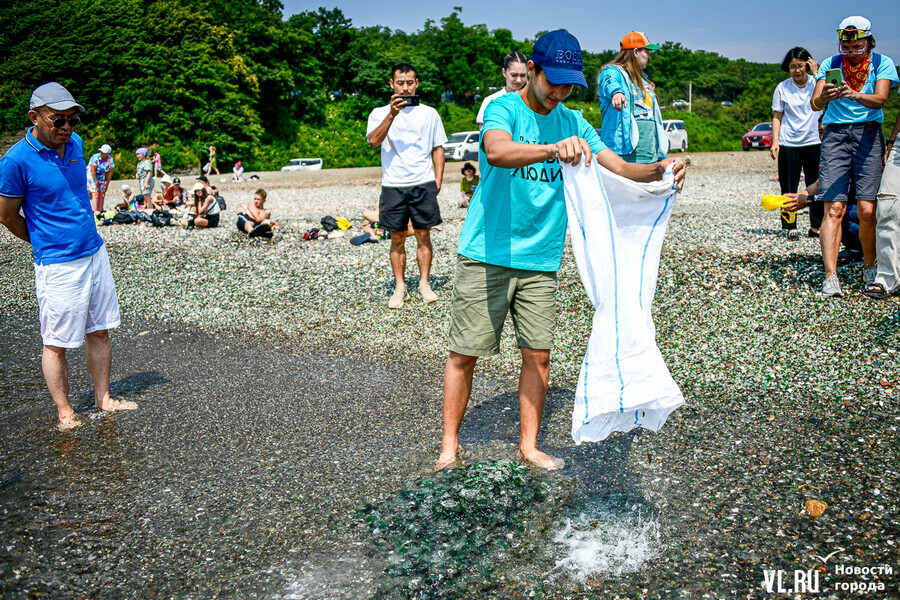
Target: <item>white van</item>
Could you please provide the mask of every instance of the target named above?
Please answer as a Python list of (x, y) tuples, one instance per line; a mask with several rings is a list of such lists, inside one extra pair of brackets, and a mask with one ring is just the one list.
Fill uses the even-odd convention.
[(281, 168), (281, 171), (290, 171), (313, 170), (322, 170), (323, 162), (321, 158), (296, 158), (294, 159), (290, 159), (288, 165)]
[(688, 146), (688, 136), (686, 131), (684, 122), (681, 120), (664, 120), (663, 123), (669, 142), (669, 151), (678, 151), (685, 152)]
[(480, 133), (477, 131), (467, 131), (465, 132), (454, 133), (449, 136), (447, 141), (443, 146), (446, 160), (477, 160), (477, 155), (479, 148)]

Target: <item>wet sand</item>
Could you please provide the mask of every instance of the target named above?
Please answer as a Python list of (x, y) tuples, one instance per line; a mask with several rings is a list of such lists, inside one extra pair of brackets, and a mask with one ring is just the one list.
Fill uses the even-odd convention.
[[(70, 353), (72, 393), (85, 426), (67, 435), (53, 431), (54, 412), (40, 373), (40, 347), (29, 250), (0, 231), (0, 596), (196, 598), (346, 598), (451, 596), (475, 598), (671, 598), (766, 597), (764, 569), (783, 569), (792, 584), (793, 570), (822, 568), (820, 557), (839, 550), (821, 573), (821, 598), (849, 597), (835, 585), (863, 580), (835, 574), (834, 565), (865, 567), (897, 563), (898, 420), (897, 301), (873, 302), (858, 292), (859, 265), (839, 267), (847, 298), (826, 302), (817, 297), (822, 281), (816, 239), (791, 243), (777, 234), (777, 216), (759, 209), (759, 193), (775, 191), (773, 162), (761, 153), (693, 155), (688, 187), (678, 200), (664, 248), (654, 312), (660, 348), (687, 401), (659, 433), (615, 434), (604, 442), (574, 447), (569, 434), (573, 390), (592, 315), (568, 252), (560, 274), (559, 323), (541, 443), (567, 460), (567, 470), (556, 474), (502, 475), (504, 520), (495, 531), (480, 529), (485, 513), (460, 511), (442, 530), (415, 528), (423, 521), (400, 500), (442, 498), (469, 489), (451, 476), (428, 474), (439, 446), (441, 389), (455, 248), (464, 215), (454, 203), (461, 163), (451, 163), (441, 200), (447, 231), (434, 234), (436, 305), (413, 300), (399, 312), (385, 308), (392, 286), (385, 243), (351, 247), (346, 238), (306, 243), (301, 234), (327, 214), (349, 218), (358, 233), (361, 211), (378, 202), (378, 170), (261, 174), (260, 183), (220, 184), (230, 206), (221, 228), (207, 231), (121, 226), (100, 229), (110, 251), (125, 322), (114, 334), (113, 392), (140, 404), (137, 412), (101, 416), (95, 412), (82, 350)], [(482, 362), (461, 439), (470, 452), (465, 469), (514, 458), (517, 430), (515, 386), (518, 358), (509, 330), (500, 357)], [(234, 230), (233, 217), (259, 184), (269, 190), (274, 215), (286, 225), (273, 241), (249, 241)], [(407, 546), (367, 523), (367, 514), (437, 545), (415, 542), (450, 587), (421, 587), (423, 563), (403, 562)], [(562, 531), (588, 540), (580, 547), (598, 561), (572, 564), (575, 552), (554, 538)], [(450, 560), (457, 534), (483, 543), (463, 556), (469, 570)], [(897, 575), (867, 579), (888, 587), (855, 597), (888, 598), (897, 591)], [(803, 512), (808, 499), (830, 506), (818, 519)], [(406, 285), (418, 285), (412, 259)]]

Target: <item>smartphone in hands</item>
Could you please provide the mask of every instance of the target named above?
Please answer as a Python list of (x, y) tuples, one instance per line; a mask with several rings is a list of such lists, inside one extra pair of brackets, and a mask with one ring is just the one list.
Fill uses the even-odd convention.
[(419, 95), (408, 95), (399, 97), (406, 102), (406, 107), (414, 106), (418, 106), (420, 103), (419, 99), (420, 99)]

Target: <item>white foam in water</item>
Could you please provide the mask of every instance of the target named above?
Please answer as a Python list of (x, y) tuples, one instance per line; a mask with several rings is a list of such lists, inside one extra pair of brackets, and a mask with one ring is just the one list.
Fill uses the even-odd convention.
[(299, 566), (300, 575), (293, 575), (281, 593), (271, 596), (270, 600), (359, 600), (371, 598), (373, 583), (384, 567), (383, 563), (352, 552), (347, 552), (337, 557), (321, 557), (307, 561)]
[(640, 570), (661, 554), (662, 548), (659, 523), (652, 519), (643, 519), (639, 514), (623, 515), (614, 515), (607, 513), (600, 515), (583, 513), (574, 519), (566, 519), (564, 527), (554, 535), (558, 559), (553, 572), (563, 572), (576, 579), (583, 581), (592, 576), (619, 575)]

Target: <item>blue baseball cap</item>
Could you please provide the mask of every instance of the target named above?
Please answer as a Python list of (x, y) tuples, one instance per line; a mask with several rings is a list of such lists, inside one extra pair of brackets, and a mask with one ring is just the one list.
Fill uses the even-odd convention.
[(564, 30), (555, 30), (542, 35), (535, 43), (531, 57), (534, 63), (541, 66), (549, 83), (556, 85), (572, 84), (587, 88), (587, 83), (582, 71), (583, 65), (583, 59), (580, 45), (577, 39), (571, 34)]

